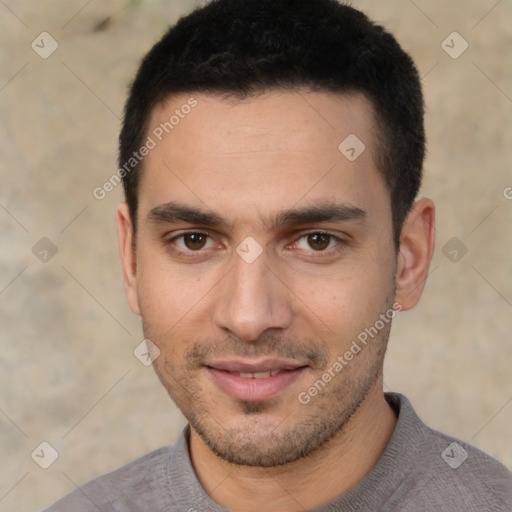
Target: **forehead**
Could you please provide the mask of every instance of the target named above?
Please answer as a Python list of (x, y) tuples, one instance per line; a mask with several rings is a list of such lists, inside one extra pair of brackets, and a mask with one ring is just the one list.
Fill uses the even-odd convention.
[(299, 202), (315, 204), (322, 201), (349, 203), (366, 210), (372, 205), (377, 208), (390, 200), (383, 178), (376, 167), (375, 120), (370, 102), (361, 94), (340, 94), (299, 91), (273, 91), (243, 99), (203, 94), (179, 94), (156, 106), (149, 121), (147, 135), (154, 141), (154, 147), (145, 158), (139, 191), (139, 207), (142, 215), (159, 204), (175, 200), (221, 212), (224, 216), (249, 217), (251, 212), (259, 213), (290, 208)]

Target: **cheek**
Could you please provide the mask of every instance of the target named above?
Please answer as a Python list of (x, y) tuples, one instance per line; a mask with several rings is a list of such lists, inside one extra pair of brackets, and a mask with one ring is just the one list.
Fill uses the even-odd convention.
[(308, 295), (305, 301), (305, 311), (310, 310), (309, 315), (312, 319), (316, 314), (324, 327), (323, 331), (328, 330), (331, 336), (339, 336), (343, 339), (343, 335), (351, 332), (365, 321), (372, 313), (377, 306), (374, 302), (375, 296), (367, 297), (365, 288), (359, 285), (361, 284), (352, 279), (329, 279), (327, 286), (330, 288), (328, 293), (316, 290)]
[(303, 280), (301, 287), (303, 291), (301, 298), (303, 302), (302, 313), (310, 321), (312, 330), (320, 331), (332, 340), (332, 344), (338, 348), (343, 347), (366, 328), (374, 324), (380, 314), (385, 312), (393, 298), (392, 273), (389, 263), (385, 267), (375, 265), (347, 265), (342, 272), (321, 278), (317, 277), (313, 280)]
[(202, 305), (201, 299), (204, 294), (203, 290), (207, 284), (205, 280), (205, 276), (191, 270), (179, 268), (150, 255), (150, 251), (145, 254), (141, 254), (138, 263), (137, 276), (139, 301), (141, 308), (141, 314), (146, 325), (159, 336), (172, 335), (174, 331), (179, 331), (190, 322), (188, 317), (196, 315), (201, 311)]

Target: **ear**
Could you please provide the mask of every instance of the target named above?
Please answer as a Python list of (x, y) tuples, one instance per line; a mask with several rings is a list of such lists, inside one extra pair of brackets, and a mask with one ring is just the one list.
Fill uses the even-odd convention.
[(403, 225), (401, 232), (397, 266), (396, 287), (396, 301), (402, 305), (402, 310), (412, 309), (418, 302), (423, 291), (428, 274), (429, 265), (433, 254), (435, 242), (435, 207), (432, 201), (426, 197), (415, 201)]
[(136, 253), (133, 235), (133, 227), (127, 203), (122, 203), (118, 208), (118, 213), (117, 217), (118, 223), (118, 245), (123, 273), (123, 281), (125, 292), (130, 308), (135, 314), (140, 315), (140, 310), (137, 291), (136, 268)]

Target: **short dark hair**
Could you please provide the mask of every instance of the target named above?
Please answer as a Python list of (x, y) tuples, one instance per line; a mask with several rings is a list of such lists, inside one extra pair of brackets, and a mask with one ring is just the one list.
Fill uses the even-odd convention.
[[(384, 176), (390, 192), (394, 238), (397, 248), (403, 222), (420, 188), (425, 149), (424, 110), (420, 79), (413, 61), (390, 33), (356, 9), (333, 0), (214, 0), (179, 20), (149, 52), (142, 62), (129, 92), (119, 144), (119, 166), (123, 166), (144, 143), (151, 111), (156, 104), (178, 93), (212, 93), (236, 95), (241, 98), (271, 90), (292, 90), (305, 87), (309, 90), (342, 93), (361, 92), (371, 101), (377, 120), (377, 166)], [(136, 230), (137, 192), (142, 166), (138, 162), (131, 171), (123, 173), (123, 185), (133, 224)]]

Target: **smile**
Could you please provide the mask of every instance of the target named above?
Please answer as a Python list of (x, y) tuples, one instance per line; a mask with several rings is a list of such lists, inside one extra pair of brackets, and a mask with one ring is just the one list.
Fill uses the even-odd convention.
[(209, 363), (205, 368), (208, 372), (214, 384), (219, 390), (233, 399), (244, 401), (263, 401), (272, 399), (286, 391), (303, 373), (309, 367), (302, 362), (283, 360), (266, 360), (257, 362), (239, 361), (226, 361)]

